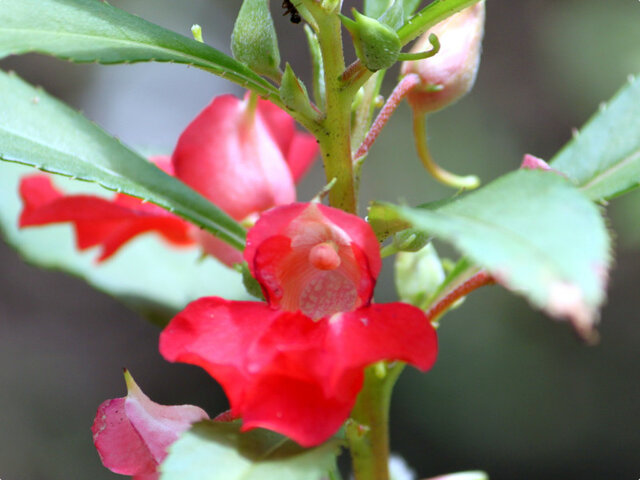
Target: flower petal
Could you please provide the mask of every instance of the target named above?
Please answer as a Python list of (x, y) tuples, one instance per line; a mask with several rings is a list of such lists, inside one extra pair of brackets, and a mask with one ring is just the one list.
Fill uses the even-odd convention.
[(210, 418), (206, 412), (200, 408), (192, 405), (164, 406), (151, 401), (142, 391), (127, 372), (125, 376), (127, 382), (128, 392), (124, 405), (127, 418), (146, 446), (157, 464), (161, 463), (167, 455), (167, 448), (178, 439), (181, 433), (187, 430), (193, 423)]
[(115, 473), (126, 475), (135, 475), (155, 472), (157, 464), (147, 447), (131, 424), (125, 413), (125, 398), (105, 400), (99, 407), (92, 428), (93, 440), (103, 465)]
[(297, 183), (310, 167), (316, 158), (319, 151), (318, 144), (314, 136), (306, 133), (300, 132), (295, 129), (295, 123), (292, 117), (282, 109), (267, 100), (258, 99), (258, 109), (275, 141), (276, 141), (288, 164), (294, 180)]
[(116, 473), (135, 476), (137, 480), (152, 480), (157, 478), (156, 469), (166, 456), (168, 446), (175, 442), (181, 433), (188, 429), (192, 423), (209, 418), (203, 410), (192, 405), (170, 406), (163, 406), (151, 401), (138, 387), (129, 373), (125, 371), (125, 378), (128, 389), (127, 397), (108, 400), (99, 405), (92, 429), (94, 443), (104, 466)]
[(249, 232), (244, 256), (252, 273), (261, 285), (269, 303), (289, 311), (300, 311), (315, 319), (342, 311), (352, 310), (369, 302), (381, 264), (378, 243), (370, 226), (360, 218), (329, 207), (317, 204), (293, 204), (270, 210), (264, 214)]
[(27, 227), (69, 222), (75, 226), (77, 246), (82, 250), (98, 245), (103, 249), (97, 261), (106, 260), (128, 241), (140, 234), (148, 232), (157, 232), (167, 241), (175, 245), (192, 245), (194, 240), (189, 236), (189, 223), (155, 205), (142, 202), (138, 199), (125, 195), (119, 194), (113, 200), (91, 195), (65, 195), (56, 189), (47, 175), (37, 174), (22, 178), (20, 185), (20, 195), (25, 204), (19, 220), (20, 227)]
[(305, 447), (319, 444), (334, 434), (348, 417), (362, 386), (364, 367), (379, 360), (399, 360), (409, 362), (424, 370), (432, 367), (437, 349), (435, 333), (422, 311), (406, 304), (375, 305), (316, 321), (300, 313), (276, 310), (260, 302), (237, 302), (209, 296), (193, 302), (172, 320), (160, 337), (160, 351), (167, 360), (184, 362), (201, 366), (220, 382), (230, 400), (232, 414), (243, 418), (243, 430), (258, 427), (268, 428), (291, 437)]
[(231, 95), (224, 95), (215, 98), (193, 121), (180, 136), (172, 158), (176, 176), (206, 197), (236, 220), (241, 220), (253, 213), (260, 212), (276, 205), (291, 203), (296, 199), (293, 179), (280, 148), (259, 112), (249, 110), (249, 102), (241, 100)]
[[(424, 312), (418, 308), (408, 304), (398, 302), (385, 304), (375, 304), (364, 307), (352, 312), (347, 312), (336, 315), (328, 320), (329, 331), (327, 344), (331, 349), (331, 355), (336, 358), (335, 374), (351, 369), (363, 368), (373, 363), (383, 360), (406, 362), (423, 371), (430, 369), (436, 361), (437, 351), (437, 338), (435, 330), (428, 320)], [(333, 385), (337, 387), (341, 380), (336, 376), (333, 380)]]

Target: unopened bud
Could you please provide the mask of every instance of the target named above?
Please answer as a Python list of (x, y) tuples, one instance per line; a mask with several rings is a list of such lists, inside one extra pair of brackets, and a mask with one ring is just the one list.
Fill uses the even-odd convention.
[(422, 305), (427, 299), (433, 295), (445, 279), (445, 273), (438, 255), (432, 244), (428, 244), (418, 252), (401, 252), (396, 255), (395, 270), (395, 281), (398, 294), (401, 300), (416, 306)]
[(344, 26), (348, 30), (352, 37), (357, 56), (368, 70), (373, 71), (389, 68), (396, 62), (401, 51), (402, 45), (396, 32), (389, 26), (377, 20), (359, 13), (353, 8), (353, 20), (341, 15)]
[(239, 61), (246, 64), (257, 73), (274, 78), (280, 78), (279, 66), (280, 62), (280, 56), (275, 29), (268, 5), (268, 0), (244, 0), (235, 23), (231, 39), (231, 47), (234, 57)]
[(479, 65), (485, 17), (485, 1), (481, 1), (459, 12), (434, 26), (431, 30), (423, 34), (412, 48), (410, 52), (422, 52), (429, 46), (429, 36), (434, 33), (440, 41), (440, 51), (433, 57), (421, 60), (404, 62), (402, 66), (402, 75), (417, 74), (420, 78), (421, 83), (409, 92), (407, 98), (411, 106), (417, 114), (424, 114), (439, 110), (453, 103), (470, 91), (474, 83)]
[(305, 86), (297, 77), (293, 71), (289, 63), (287, 63), (282, 78), (280, 89), (280, 94), (283, 104), (288, 108), (294, 111), (301, 112), (313, 118), (318, 115), (311, 105), (307, 90)]
[(393, 238), (393, 244), (398, 251), (412, 252), (416, 252), (422, 249), (429, 241), (429, 235), (417, 229), (407, 229), (395, 234)]

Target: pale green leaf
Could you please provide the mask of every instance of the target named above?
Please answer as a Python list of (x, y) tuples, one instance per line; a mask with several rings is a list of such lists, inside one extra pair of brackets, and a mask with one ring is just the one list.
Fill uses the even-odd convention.
[[(99, 264), (95, 262), (99, 252), (92, 250), (80, 253), (76, 248), (72, 225), (66, 224), (19, 229), (17, 220), (22, 207), (18, 194), (18, 185), (20, 177), (34, 173), (32, 168), (12, 163), (0, 163), (0, 230), (6, 241), (16, 249), (26, 261), (40, 267), (64, 271), (80, 277), (96, 288), (118, 299), (158, 324), (164, 324), (188, 303), (200, 297), (214, 295), (232, 299), (247, 299), (242, 283), (241, 275), (209, 257), (202, 259), (199, 248), (173, 248), (154, 234), (145, 234), (129, 242), (107, 261)], [(95, 185), (57, 178), (56, 182), (63, 190), (95, 194), (106, 192)]]
[(171, 62), (192, 65), (224, 77), (264, 95), (276, 93), (275, 88), (241, 63), (209, 46), (156, 25), (99, 0), (0, 0), (0, 58), (8, 55), (35, 52), (51, 55), (77, 62), (96, 62), (108, 64), (141, 62), (146, 61)]
[(382, 217), (386, 223), (394, 218), (454, 245), (467, 257), (481, 267), (486, 269), (504, 286), (525, 296), (531, 303), (555, 316), (570, 318), (580, 333), (588, 334), (597, 316), (597, 310), (605, 298), (604, 286), (610, 261), (608, 233), (598, 208), (560, 176), (554, 173), (537, 171), (517, 171), (504, 176), (483, 188), (453, 201), (435, 210), (376, 204), (372, 207), (369, 218), (374, 221)]
[(636, 188), (640, 183), (640, 79), (631, 78), (629, 83), (607, 104), (603, 104), (598, 112), (551, 161), (551, 166), (565, 174), (594, 201), (606, 200)]
[(240, 433), (240, 423), (209, 422), (196, 424), (169, 448), (169, 455), (160, 467), (162, 480), (320, 480), (327, 477), (327, 472), (334, 467), (341, 441), (333, 439), (315, 448), (305, 449), (283, 436), (263, 429), (255, 429), (245, 433)]
[(240, 225), (202, 196), (175, 178), (171, 177), (119, 142), (81, 115), (39, 89), (33, 87), (13, 74), (0, 73), (0, 159), (34, 166), (46, 171), (100, 184), (106, 188), (135, 196), (159, 205), (209, 231), (239, 249), (243, 248), (245, 231)]

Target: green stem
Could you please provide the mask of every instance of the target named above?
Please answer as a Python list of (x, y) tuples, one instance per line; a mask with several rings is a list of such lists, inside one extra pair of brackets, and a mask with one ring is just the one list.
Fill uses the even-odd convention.
[(413, 120), (413, 130), (414, 138), (418, 155), (425, 169), (437, 180), (444, 184), (454, 188), (463, 189), (472, 189), (477, 188), (480, 184), (479, 178), (473, 175), (465, 176), (458, 176), (446, 170), (436, 163), (431, 155), (427, 145), (426, 128), (426, 115), (414, 111)]
[(343, 90), (341, 75), (345, 68), (342, 44), (341, 23), (336, 12), (318, 11), (313, 13), (318, 25), (318, 40), (322, 54), (326, 93), (326, 116), (321, 123), (322, 128), (317, 137), (323, 158), (327, 183), (336, 178), (335, 184), (329, 193), (329, 201), (332, 206), (354, 214), (357, 210), (351, 154), (351, 104), (353, 100), (353, 95)]
[(347, 429), (347, 439), (349, 443), (355, 480), (389, 480), (388, 462), (389, 458), (389, 436), (388, 431), (390, 399), (393, 387), (404, 366), (402, 363), (395, 363), (391, 366), (381, 364), (373, 365), (366, 369), (364, 384), (352, 413)]

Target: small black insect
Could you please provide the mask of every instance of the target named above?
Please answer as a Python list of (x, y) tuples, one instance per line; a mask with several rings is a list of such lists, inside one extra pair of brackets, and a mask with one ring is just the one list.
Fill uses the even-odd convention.
[(301, 23), (301, 17), (298, 11), (291, 1), (292, 0), (283, 0), (282, 4), (282, 8), (286, 9), (282, 16), (290, 14), (290, 21), (295, 24)]

